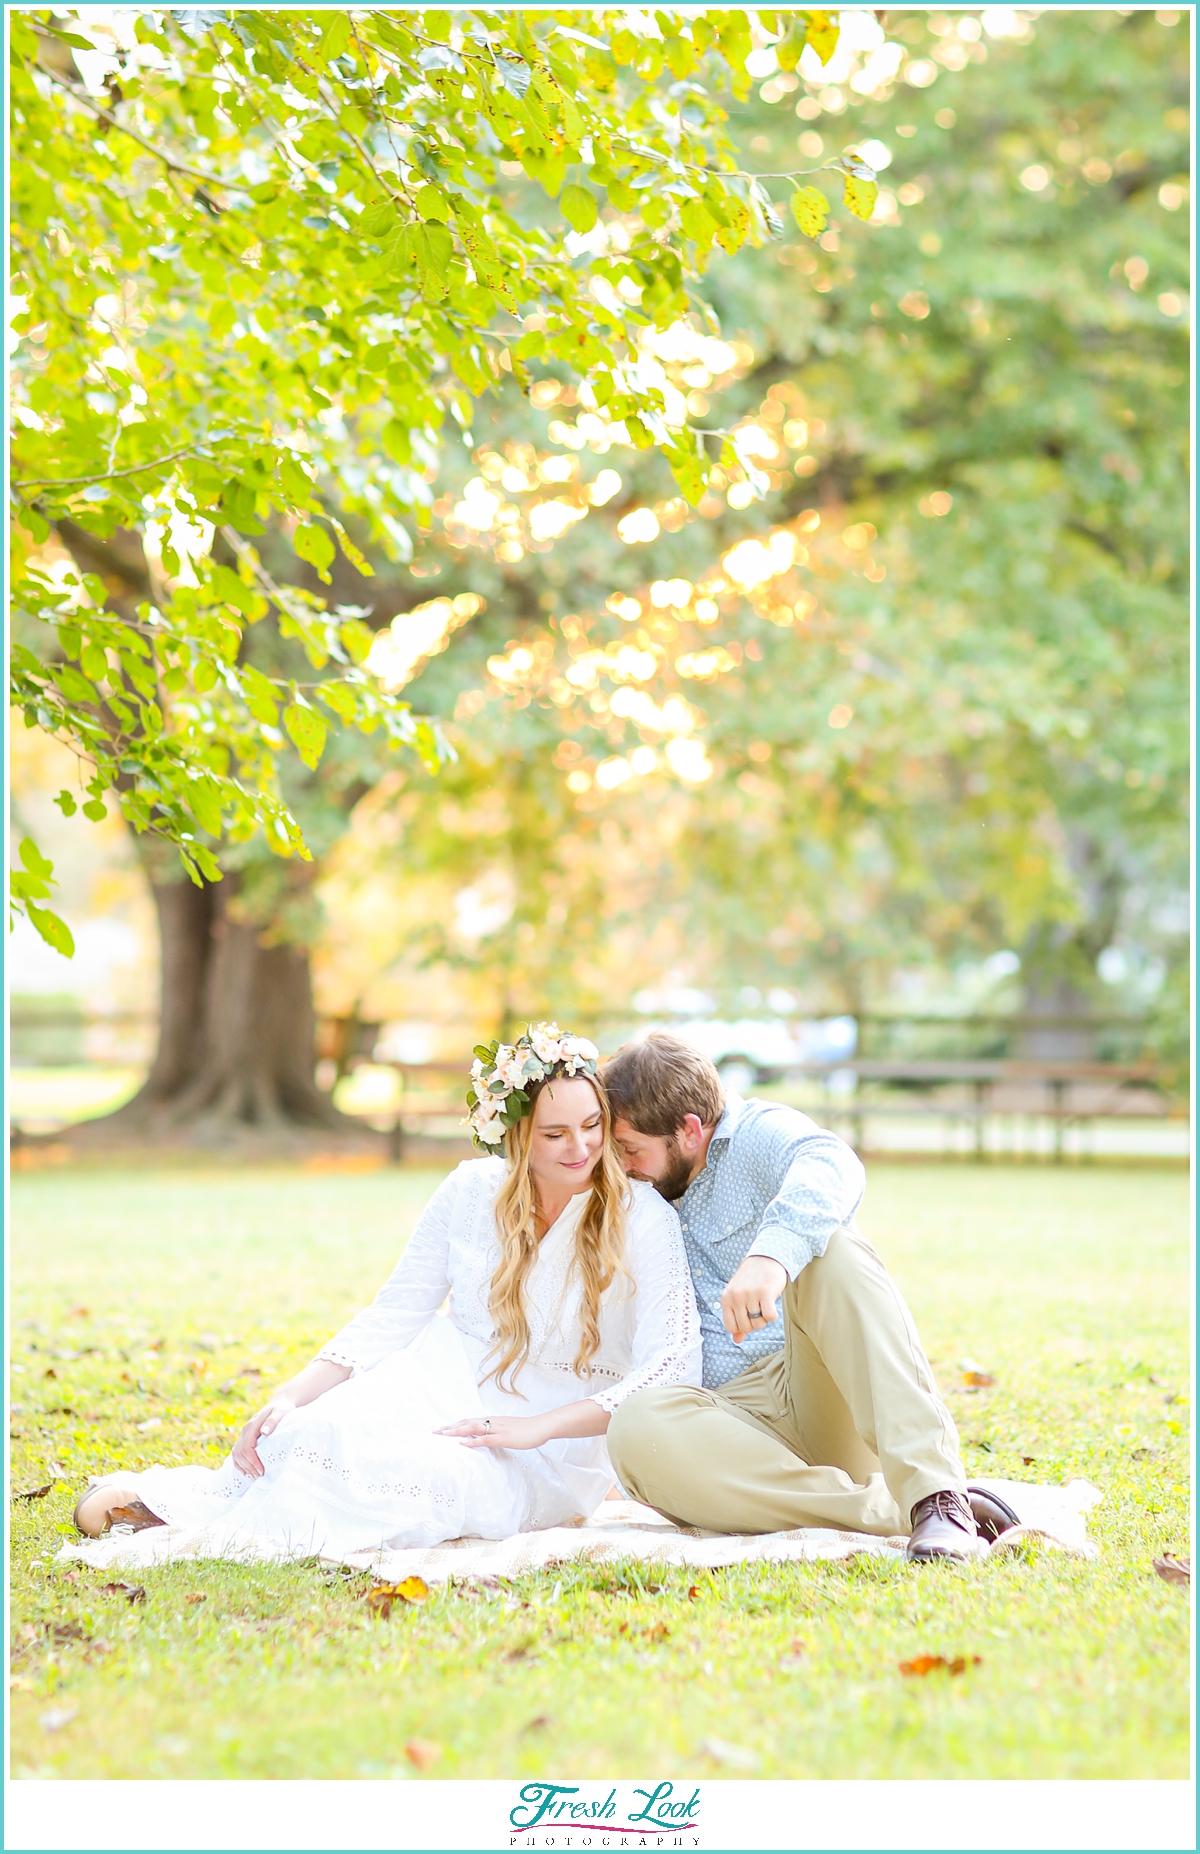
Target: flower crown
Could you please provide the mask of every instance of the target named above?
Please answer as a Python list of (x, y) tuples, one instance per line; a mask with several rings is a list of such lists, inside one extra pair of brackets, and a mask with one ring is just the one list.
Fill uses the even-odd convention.
[(483, 1151), (500, 1145), (506, 1132), (532, 1110), (529, 1085), (544, 1080), (560, 1065), (567, 1077), (597, 1075), (599, 1051), (588, 1039), (561, 1033), (556, 1023), (531, 1024), (512, 1046), (495, 1041), (475, 1048), (467, 1099), (468, 1121), (475, 1145)]

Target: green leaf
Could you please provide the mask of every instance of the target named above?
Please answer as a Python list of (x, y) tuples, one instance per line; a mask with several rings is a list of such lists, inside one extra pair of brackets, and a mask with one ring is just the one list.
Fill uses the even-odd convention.
[(93, 822), (102, 822), (108, 817), (107, 808), (102, 799), (94, 798), (82, 805), (82, 814)]
[(380, 440), (387, 455), (402, 466), (412, 462), (412, 448), (409, 428), (399, 418), (393, 417), (384, 424)]
[(710, 244), (718, 228), (717, 223), (705, 204), (701, 200), (693, 198), (685, 201), (680, 210), (680, 219), (684, 233), (702, 247), (706, 247)]
[(201, 776), (188, 782), (185, 791), (187, 805), (200, 827), (213, 837), (220, 837), (222, 829), (222, 790), (217, 781), (207, 776)]
[(351, 20), (349, 11), (339, 11), (330, 12), (323, 35), (314, 55), (314, 61), (321, 69), (348, 48), (351, 40)]
[(323, 701), (345, 722), (352, 723), (357, 716), (358, 706), (353, 690), (344, 683), (336, 680), (321, 684), (317, 692)]
[(61, 665), (55, 667), (52, 672), (54, 679), (69, 702), (98, 702), (100, 698), (93, 684), (84, 676), (69, 666)]
[(277, 694), (273, 686), (263, 674), (252, 665), (245, 665), (240, 672), (243, 698), (250, 713), (255, 719), (269, 726), (275, 726), (278, 722)]
[(80, 657), (80, 664), (84, 674), (94, 682), (106, 679), (110, 670), (104, 650), (94, 643), (90, 642), (83, 645)]
[(598, 215), (596, 198), (587, 188), (571, 183), (563, 189), (559, 204), (564, 216), (574, 231), (582, 235), (591, 230), (596, 223)]
[(74, 796), (64, 788), (56, 796), (53, 802), (59, 807), (65, 817), (73, 816), (78, 807)]
[(323, 526), (315, 523), (307, 523), (297, 528), (293, 537), (293, 546), (298, 556), (313, 565), (322, 577), (326, 577), (326, 571), (335, 557), (335, 544)]
[(52, 861), (45, 856), (31, 838), (26, 837), (20, 842), (19, 851), (21, 863), (28, 872), (44, 881), (54, 881)]
[(435, 221), (448, 225), (453, 215), (450, 201), (441, 189), (431, 184), (419, 189), (414, 201), (415, 210), (423, 221)]
[(314, 770), (321, 757), (328, 731), (328, 726), (324, 719), (312, 708), (292, 702), (285, 710), (283, 717), (285, 727), (305, 764)]
[(701, 499), (707, 485), (706, 460), (694, 440), (690, 444), (686, 443), (664, 447), (664, 453), (673, 475), (688, 502), (694, 507)]
[(878, 197), (878, 186), (875, 180), (852, 174), (845, 177), (843, 201), (849, 211), (861, 220), (870, 220)]
[(40, 907), (31, 902), (25, 902), (25, 912), (39, 934), (50, 947), (68, 960), (74, 956), (75, 944), (70, 930), (64, 921), (49, 909)]
[(824, 230), (828, 222), (829, 203), (825, 195), (813, 185), (797, 189), (791, 196), (791, 209), (798, 227), (804, 235), (815, 238)]

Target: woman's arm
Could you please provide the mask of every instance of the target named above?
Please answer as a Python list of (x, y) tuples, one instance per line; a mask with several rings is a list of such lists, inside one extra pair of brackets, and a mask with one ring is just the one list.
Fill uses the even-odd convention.
[(503, 1416), (473, 1417), (445, 1427), (435, 1433), (458, 1437), (466, 1447), (486, 1447), (516, 1449), (537, 1448), (552, 1440), (594, 1436), (606, 1433), (611, 1414), (592, 1399), (585, 1399), (531, 1417), (513, 1418)]
[(392, 1274), (369, 1306), (360, 1311), (322, 1348), (317, 1358), (359, 1371), (368, 1369), (389, 1354), (407, 1347), (420, 1335), (449, 1294), (449, 1228), (461, 1192), (469, 1188), (473, 1166), (469, 1161), (447, 1176), (427, 1203)]
[(242, 1471), (256, 1478), (263, 1474), (264, 1467), (256, 1451), (257, 1440), (273, 1432), (286, 1414), (315, 1400), (351, 1375), (351, 1368), (319, 1357), (277, 1391), (266, 1405), (247, 1421), (232, 1452), (233, 1461)]

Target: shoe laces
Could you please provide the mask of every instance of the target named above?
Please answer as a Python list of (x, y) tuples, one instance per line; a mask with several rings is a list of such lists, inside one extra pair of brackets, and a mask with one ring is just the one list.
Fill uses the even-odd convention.
[(953, 1490), (940, 1490), (919, 1503), (920, 1518), (924, 1519), (935, 1515), (973, 1534), (977, 1532), (974, 1516), (968, 1503), (960, 1494)]

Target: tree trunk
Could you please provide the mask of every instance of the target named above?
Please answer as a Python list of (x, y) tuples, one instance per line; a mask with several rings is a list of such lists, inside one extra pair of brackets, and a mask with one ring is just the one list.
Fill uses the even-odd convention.
[(302, 947), (267, 943), (259, 925), (230, 917), (237, 894), (237, 877), (230, 874), (219, 883), (152, 880), (162, 947), (160, 1029), (156, 1056), (142, 1089), (122, 1110), (86, 1126), (151, 1136), (192, 1127), (198, 1132), (252, 1128), (266, 1131), (290, 1127), (356, 1132), (359, 1123), (339, 1112), (315, 1083), (315, 1021), (308, 954)]
[[(114, 1114), (80, 1124), (71, 1139), (90, 1146), (124, 1133), (139, 1139), (191, 1129), (202, 1139), (243, 1128), (264, 1131), (305, 1128), (352, 1134), (364, 1131), (357, 1121), (340, 1113), (315, 1083), (315, 1023), (308, 952), (296, 946), (269, 942), (261, 925), (237, 917), (238, 877), (232, 873), (199, 887), (182, 877), (175, 851), (150, 835), (134, 839), (156, 903), (161, 943), (161, 1004), (158, 1049), (147, 1079), (134, 1098)], [(131, 621), (138, 603), (154, 594), (153, 576), (138, 533), (119, 529), (103, 540), (65, 517), (56, 523), (60, 537), (82, 571), (101, 573), (112, 608)], [(297, 882), (312, 882), (314, 864), (290, 867)], [(213, 552), (219, 560), (226, 542), (218, 535)]]

